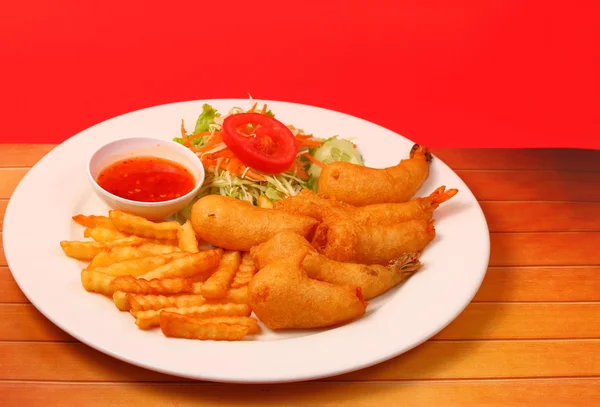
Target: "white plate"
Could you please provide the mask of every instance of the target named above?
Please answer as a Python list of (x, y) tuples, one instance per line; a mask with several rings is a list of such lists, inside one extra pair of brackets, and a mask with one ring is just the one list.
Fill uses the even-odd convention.
[[(367, 315), (359, 320), (335, 329), (281, 334), (266, 331), (258, 340), (235, 342), (196, 341), (166, 338), (158, 331), (140, 331), (128, 313), (118, 311), (108, 298), (87, 292), (81, 287), (80, 272), (84, 264), (66, 257), (59, 246), (59, 241), (82, 239), (83, 228), (73, 224), (71, 217), (76, 214), (105, 214), (108, 209), (93, 193), (86, 177), (86, 165), (92, 153), (102, 145), (122, 137), (145, 136), (169, 139), (179, 135), (180, 119), (185, 119), (188, 130), (192, 128), (204, 102), (209, 103), (224, 113), (234, 106), (248, 107), (248, 100), (229, 100), (222, 99), (178, 103), (154, 107), (119, 116), (83, 131), (58, 146), (31, 169), (16, 189), (7, 208), (4, 225), (4, 248), (10, 269), (19, 286), (35, 307), (57, 326), (84, 343), (104, 353), (138, 366), (182, 377), (214, 381), (255, 383), (300, 381), (337, 375), (376, 364), (400, 354), (422, 343), (442, 329), (462, 312), (477, 291), (485, 274), (489, 257), (489, 233), (482, 211), (471, 191), (453, 171), (436, 157), (432, 163), (430, 176), (417, 195), (427, 195), (440, 185), (459, 189), (460, 193), (435, 211), (437, 238), (422, 254), (423, 268), (403, 285), (370, 302)], [(413, 142), (372, 123), (340, 113), (316, 107), (280, 102), (266, 101), (278, 119), (321, 137), (329, 137), (338, 134), (346, 138), (354, 138), (368, 165), (374, 167), (392, 166), (407, 155)]]

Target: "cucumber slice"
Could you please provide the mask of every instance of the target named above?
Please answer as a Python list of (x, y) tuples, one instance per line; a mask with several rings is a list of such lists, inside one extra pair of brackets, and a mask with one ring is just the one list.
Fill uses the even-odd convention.
[[(356, 148), (354, 148), (353, 143), (347, 140), (332, 138), (324, 143), (313, 154), (314, 158), (326, 164), (343, 161), (359, 165), (364, 165), (362, 157)], [(321, 167), (312, 163), (308, 170), (309, 175), (311, 175), (315, 178), (319, 177), (321, 173)]]

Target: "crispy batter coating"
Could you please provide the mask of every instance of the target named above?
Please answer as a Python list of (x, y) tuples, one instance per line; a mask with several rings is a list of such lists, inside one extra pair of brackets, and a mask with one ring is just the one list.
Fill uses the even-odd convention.
[(339, 220), (329, 223), (323, 223), (318, 227), (312, 242), (317, 251), (333, 260), (365, 264), (378, 264), (387, 265), (406, 253), (420, 252), (434, 239), (436, 234), (432, 221), (414, 220), (392, 225), (362, 225), (344, 220)]
[(202, 198), (195, 203), (192, 209), (191, 219), (193, 227), (200, 238), (215, 246), (230, 250), (248, 251), (252, 247), (265, 241), (280, 231), (286, 229), (292, 230), (303, 236), (309, 237), (313, 232), (319, 221), (310, 217), (277, 210), (256, 207), (248, 202), (239, 200), (233, 198), (215, 195), (209, 195)]
[(401, 223), (410, 220), (431, 220), (435, 209), (442, 203), (448, 200), (458, 192), (456, 189), (445, 190), (445, 186), (441, 186), (428, 196), (415, 198), (403, 203), (382, 203), (358, 207), (327, 197), (317, 194), (308, 189), (303, 189), (298, 195), (274, 202), (274, 208), (294, 213), (310, 216), (321, 221), (326, 221), (332, 217), (342, 217), (358, 223), (385, 224)]
[(363, 299), (360, 288), (355, 286), (334, 284), (310, 279), (302, 269), (301, 264), (309, 249), (303, 249), (292, 257), (272, 263), (261, 269), (252, 279), (248, 286), (248, 297), (249, 303), (255, 315), (268, 327), (273, 329), (313, 328), (330, 326), (350, 321), (364, 315), (367, 305)]
[(339, 262), (328, 258), (316, 252), (304, 238), (291, 232), (283, 231), (268, 241), (252, 249), (251, 253), (256, 263), (261, 269), (271, 263), (292, 257), (305, 247), (311, 249), (302, 262), (302, 267), (310, 278), (331, 283), (354, 285), (360, 287), (365, 299), (370, 299), (377, 296), (402, 283), (417, 271), (423, 265), (418, 261), (419, 253), (410, 253), (400, 256), (397, 260), (386, 266), (375, 264), (369, 265)]
[(356, 206), (361, 206), (380, 203), (390, 203), (407, 202), (417, 192), (429, 175), (429, 167), (431, 159), (431, 155), (426, 147), (414, 145), (410, 153), (410, 158), (401, 160), (396, 166), (381, 169), (371, 168), (345, 162), (334, 162), (327, 165), (323, 169), (318, 182), (318, 193), (325, 195)]

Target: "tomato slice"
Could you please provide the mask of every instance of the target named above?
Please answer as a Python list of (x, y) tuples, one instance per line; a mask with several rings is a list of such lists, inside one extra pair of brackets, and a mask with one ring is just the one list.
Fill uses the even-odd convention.
[(221, 130), (222, 140), (232, 152), (247, 166), (267, 174), (274, 174), (283, 172), (289, 169), (295, 160), (297, 152), (297, 144), (296, 139), (290, 130), (282, 123), (270, 116), (258, 113), (241, 113), (228, 116), (224, 121)]

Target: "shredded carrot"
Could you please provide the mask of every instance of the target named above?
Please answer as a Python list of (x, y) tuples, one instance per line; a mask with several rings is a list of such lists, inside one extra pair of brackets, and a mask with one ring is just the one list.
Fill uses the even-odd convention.
[(257, 102), (255, 102), (251, 109), (247, 112), (250, 113), (256, 112), (255, 111), (257, 106)]
[(242, 163), (238, 158), (232, 158), (228, 161), (230, 162), (227, 164), (226, 170), (233, 174), (237, 174), (239, 168)]
[(187, 138), (185, 129), (184, 124), (184, 119), (181, 119), (181, 135), (183, 140), (185, 141)]
[(221, 136), (219, 132), (215, 132), (205, 145), (198, 149), (198, 152), (205, 152), (210, 150), (213, 148), (222, 141), (222, 140)]
[(188, 146), (189, 148), (191, 145), (192, 141), (200, 137), (203, 137), (211, 134), (212, 133), (208, 131), (206, 132), (200, 132), (195, 134), (190, 137), (184, 137), (184, 145)]
[(256, 173), (251, 170), (249, 170), (246, 172), (246, 176), (253, 179), (253, 180), (260, 181), (264, 181), (266, 180), (263, 176)]
[(309, 176), (307, 172), (302, 169), (299, 169), (296, 174), (298, 177), (304, 180), (308, 180), (309, 178)]
[(267, 110), (267, 106), (268, 105), (264, 104), (262, 109), (261, 114), (266, 114)]
[(227, 148), (224, 149), (215, 153), (211, 154), (211, 158), (236, 158), (235, 154), (230, 150)]
[(314, 147), (321, 146), (323, 143), (321, 141), (315, 140), (297, 140), (297, 143), (299, 147)]
[(321, 167), (321, 168), (325, 168), (326, 165), (322, 162), (314, 158), (314, 157), (307, 153), (304, 154), (304, 155), (308, 160)]
[(309, 139), (313, 137), (312, 135), (298, 135), (297, 134), (296, 139), (300, 140), (304, 140)]

